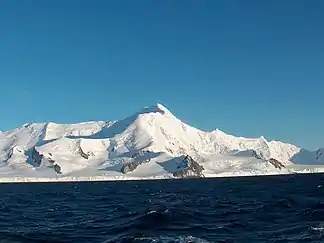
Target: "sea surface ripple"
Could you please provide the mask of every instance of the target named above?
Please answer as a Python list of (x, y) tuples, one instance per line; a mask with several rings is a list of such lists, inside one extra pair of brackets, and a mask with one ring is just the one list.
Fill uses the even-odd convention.
[(324, 175), (320, 174), (302, 175), (205, 179), (110, 182), (41, 183), (16, 183), (0, 184), (0, 242), (163, 242), (320, 242), (324, 242)]

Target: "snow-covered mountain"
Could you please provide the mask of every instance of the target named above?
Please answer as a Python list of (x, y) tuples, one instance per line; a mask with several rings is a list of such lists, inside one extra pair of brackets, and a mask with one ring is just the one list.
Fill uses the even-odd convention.
[(68, 178), (80, 179), (115, 179), (160, 178), (198, 176), (219, 176), (265, 174), (293, 173), (300, 172), (319, 172), (324, 171), (324, 149), (320, 149), (316, 151), (308, 151), (293, 145), (276, 141), (267, 141), (264, 137), (256, 138), (246, 138), (229, 135), (219, 130), (209, 132), (201, 131), (182, 122), (160, 103), (146, 108), (122, 120), (107, 122), (102, 121), (73, 124), (38, 123), (26, 124), (16, 129), (0, 133), (0, 174), (3, 181), (15, 178), (32, 178), (32, 180), (45, 180), (49, 178), (64, 180)]

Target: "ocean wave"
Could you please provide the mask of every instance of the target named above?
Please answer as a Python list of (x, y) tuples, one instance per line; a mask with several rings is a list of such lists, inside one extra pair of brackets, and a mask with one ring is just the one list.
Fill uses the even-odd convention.
[(323, 232), (324, 230), (324, 225), (320, 224), (322, 225), (315, 226), (311, 226), (311, 230), (316, 231)]
[(125, 242), (134, 243), (208, 243), (209, 241), (199, 238), (192, 236), (177, 236), (173, 237), (169, 236), (160, 236), (156, 237), (125, 237), (121, 239), (117, 239), (106, 241), (104, 242), (107, 243), (113, 243), (111, 242), (120, 243), (127, 243)]
[[(0, 242), (92, 242), (96, 243), (111, 242), (148, 242), (161, 243), (196, 242), (242, 242), (269, 242), (324, 242), (324, 208), (323, 193), (317, 189), (317, 185), (324, 185), (324, 175), (301, 176), (287, 181), (285, 177), (206, 180), (191, 180), (155, 181), (124, 183), (120, 182), (88, 183), (67, 183), (58, 185), (54, 183), (32, 184), (1, 184)], [(159, 194), (150, 195), (155, 192)]]

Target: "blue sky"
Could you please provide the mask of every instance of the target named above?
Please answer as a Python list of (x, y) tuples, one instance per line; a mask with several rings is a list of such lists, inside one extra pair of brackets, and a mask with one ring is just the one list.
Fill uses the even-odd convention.
[(52, 121), (62, 123), (67, 123), (91, 120), (110, 120), (119, 119), (131, 114), (144, 106), (160, 102), (166, 106), (181, 119), (190, 124), (205, 130), (219, 129), (240, 136), (254, 137), (263, 135), (268, 139), (283, 140), (308, 148), (324, 147), (324, 15), (324, 1), (276, 0), (271, 1), (247, 0), (209, 0), (171, 0), (157, 1), (147, 0), (129, 1), (37, 0), (3, 0), (0, 9), (0, 91), (0, 130), (7, 130), (28, 122)]

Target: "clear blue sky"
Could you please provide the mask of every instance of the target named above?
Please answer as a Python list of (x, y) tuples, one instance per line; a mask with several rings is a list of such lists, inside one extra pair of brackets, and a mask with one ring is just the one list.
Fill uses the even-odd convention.
[(190, 124), (205, 130), (219, 129), (232, 134), (251, 137), (264, 135), (268, 139), (284, 140), (308, 148), (324, 147), (324, 0), (275, 0), (271, 1), (249, 0), (209, 0), (159, 0), (113, 0), (109, 1), (59, 0), (2, 0), (0, 7), (0, 130), (7, 130), (28, 122), (51, 121), (65, 123), (93, 120), (110, 120), (119, 119), (131, 114), (145, 106), (159, 102), (165, 105), (177, 116)]

